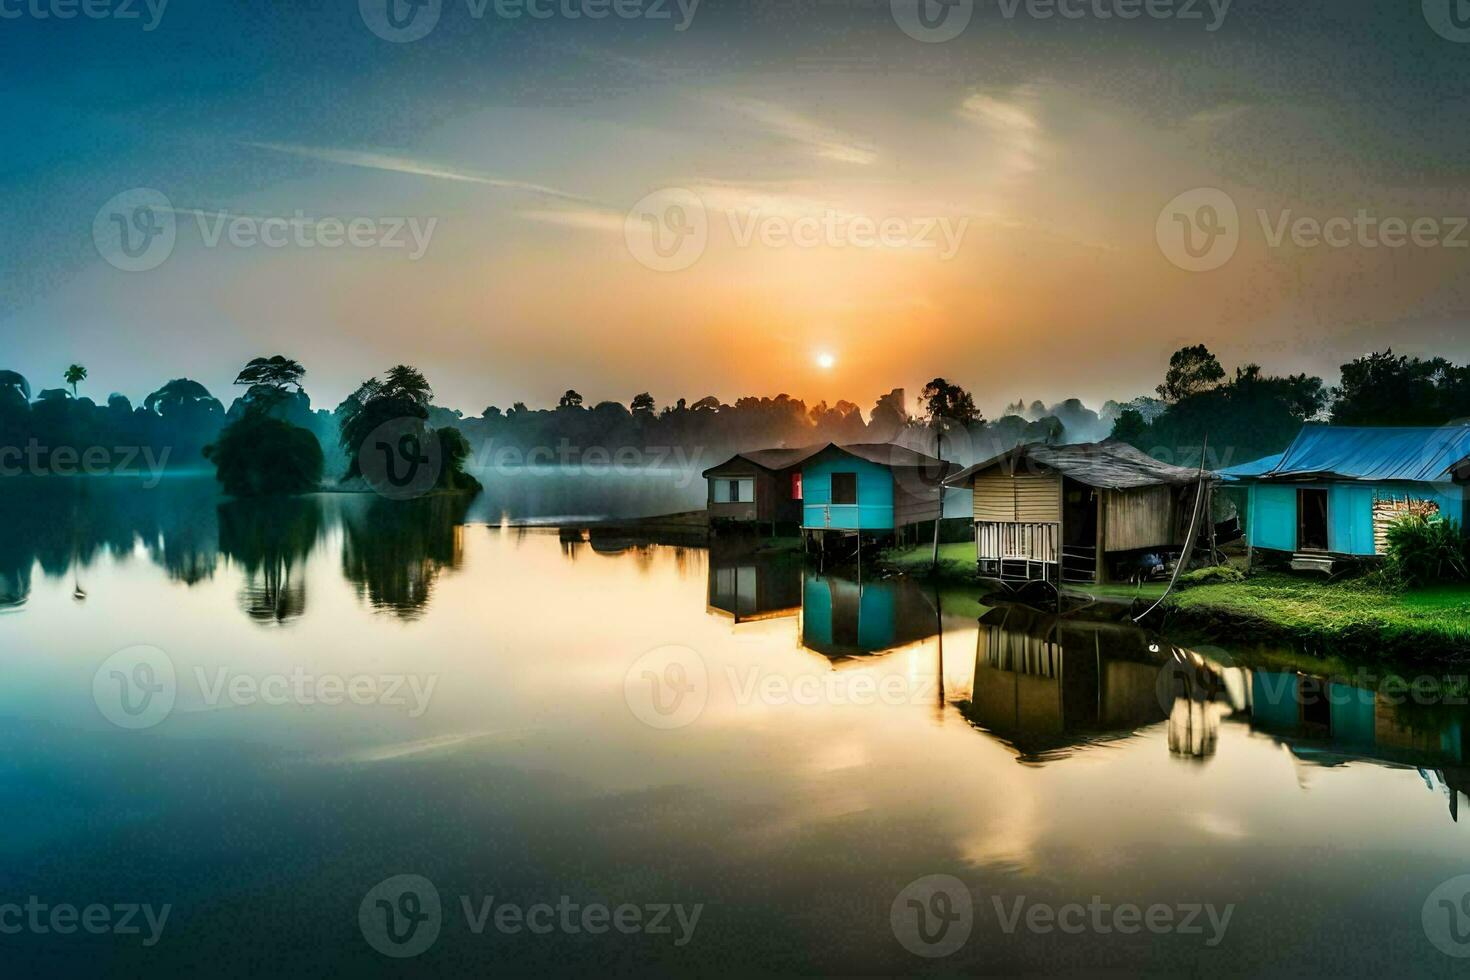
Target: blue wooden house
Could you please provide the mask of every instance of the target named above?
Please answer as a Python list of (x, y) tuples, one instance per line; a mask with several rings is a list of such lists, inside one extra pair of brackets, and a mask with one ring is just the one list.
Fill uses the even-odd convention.
[(1259, 550), (1291, 557), (1292, 567), (1302, 570), (1329, 570), (1341, 559), (1384, 555), (1388, 525), (1407, 512), (1454, 520), (1465, 526), (1467, 485), (1470, 480), (1470, 425), (1423, 428), (1366, 428), (1307, 425), (1283, 454), (1221, 471), (1225, 479), (1246, 484), (1248, 491), (1246, 518), (1248, 543), (1253, 554)]
[(830, 536), (852, 537), (857, 536), (899, 537), (920, 523), (936, 520), (941, 516), (942, 481), (960, 467), (908, 448), (890, 443), (841, 445), (829, 444), (806, 458), (801, 464), (802, 530), (805, 538), (822, 542)]

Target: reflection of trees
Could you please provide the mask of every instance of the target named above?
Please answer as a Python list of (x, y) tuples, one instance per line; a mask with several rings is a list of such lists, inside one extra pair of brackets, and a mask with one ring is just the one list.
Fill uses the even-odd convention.
[(57, 579), (69, 574), (77, 576), (104, 554), (126, 560), (140, 541), (151, 557), (173, 579), (190, 585), (212, 576), (218, 559), (215, 505), (218, 497), (213, 481), (173, 476), (150, 488), (130, 479), (71, 477), (19, 478), (0, 480), (0, 513), (7, 515), (0, 527), (0, 608), (24, 604), (30, 594), (33, 566), (39, 564), (46, 575)]
[(245, 499), (229, 501), (218, 507), (220, 549), (244, 570), (244, 581), (239, 594), (241, 609), (253, 619), (265, 623), (284, 623), (303, 615), (306, 607), (306, 584), (302, 566), (322, 531), (321, 505), (317, 497), (265, 499)]
[(428, 603), (441, 570), (458, 568), (462, 561), (463, 519), (470, 502), (464, 495), (443, 495), (398, 502), (377, 497), (353, 500), (343, 508), (343, 574), (371, 605), (407, 619), (416, 617)]

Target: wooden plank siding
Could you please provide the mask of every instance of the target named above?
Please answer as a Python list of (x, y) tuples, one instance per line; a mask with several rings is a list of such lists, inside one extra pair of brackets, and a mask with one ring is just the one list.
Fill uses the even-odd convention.
[(1060, 521), (1061, 503), (1061, 480), (1057, 474), (1022, 474), (1010, 475), (999, 469), (976, 475), (973, 492), (973, 513), (975, 521), (1037, 523), (1054, 523)]
[(1126, 490), (1107, 490), (1105, 500), (1104, 533), (1104, 549), (1113, 552), (1180, 544), (1175, 526), (1174, 490), (1166, 485)]
[(977, 557), (984, 560), (1019, 559), (1055, 563), (1058, 555), (1059, 525), (1054, 523), (1026, 523), (981, 521), (976, 523)]

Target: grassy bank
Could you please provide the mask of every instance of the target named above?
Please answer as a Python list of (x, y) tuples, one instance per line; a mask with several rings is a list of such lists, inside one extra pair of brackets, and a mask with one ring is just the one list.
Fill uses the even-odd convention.
[(917, 578), (933, 578), (951, 582), (978, 582), (974, 543), (969, 541), (942, 543), (939, 547), (939, 562), (936, 567), (933, 563), (933, 545), (929, 544), (890, 549), (883, 552), (878, 559), (880, 569)]
[(1170, 621), (1237, 639), (1280, 638), (1348, 653), (1440, 661), (1470, 662), (1470, 586), (1448, 586), (1399, 592), (1378, 587), (1361, 579), (1333, 582), (1278, 573), (1259, 573), (1242, 582), (1207, 584), (1184, 588), (1169, 598), (1167, 605)]

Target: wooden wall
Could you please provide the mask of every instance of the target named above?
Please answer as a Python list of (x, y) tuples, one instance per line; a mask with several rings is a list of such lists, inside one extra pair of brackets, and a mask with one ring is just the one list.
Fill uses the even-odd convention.
[(1105, 501), (1105, 551), (1112, 552), (1180, 544), (1175, 520), (1176, 502), (1176, 491), (1167, 485), (1126, 490), (1107, 490)]
[(976, 521), (996, 522), (1055, 523), (1060, 521), (1061, 501), (1061, 478), (1056, 474), (1017, 474), (1013, 477), (998, 467), (977, 475), (974, 484), (973, 516)]

